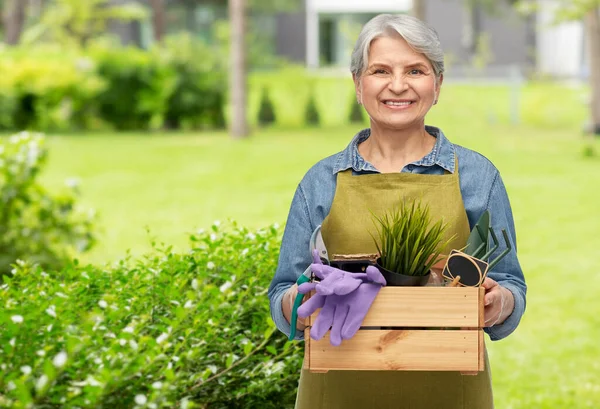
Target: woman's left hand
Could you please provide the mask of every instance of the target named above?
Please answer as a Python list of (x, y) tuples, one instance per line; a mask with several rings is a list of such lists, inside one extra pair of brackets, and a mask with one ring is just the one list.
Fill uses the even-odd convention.
[(514, 297), (511, 291), (501, 286), (495, 281), (487, 276), (482, 285), (485, 289), (484, 303), (485, 307), (485, 326), (488, 327), (503, 323), (511, 314), (514, 308)]

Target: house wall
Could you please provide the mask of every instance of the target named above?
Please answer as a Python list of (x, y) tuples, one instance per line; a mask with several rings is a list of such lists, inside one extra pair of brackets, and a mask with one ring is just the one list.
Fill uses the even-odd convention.
[[(481, 13), (480, 26), (482, 31), (489, 34), (489, 50), (492, 56), (490, 63), (496, 66), (505, 66), (516, 64), (524, 68), (533, 66), (535, 61), (535, 48), (536, 42), (535, 21), (521, 17), (507, 4), (497, 2), (495, 14)], [(412, 7), (412, 0), (378, 0), (358, 1), (336, 0), (306, 0), (306, 9), (296, 15), (296, 27), (290, 35), (286, 24), (281, 24), (282, 30), (279, 34), (281, 44), (290, 44), (289, 36), (298, 39), (300, 22), (304, 17), (305, 23), (305, 51), (303, 59), (308, 67), (320, 67), (319, 36), (319, 20), (338, 14), (341, 21), (347, 21), (349, 14), (366, 14), (386, 12), (397, 13), (408, 13)], [(469, 65), (468, 57), (466, 28), (469, 17), (464, 8), (464, 0), (428, 0), (425, 18), (437, 31), (449, 62), (454, 65)], [(293, 55), (293, 61), (302, 61), (301, 54), (297, 48)], [(339, 65), (347, 65), (347, 58), (338, 58)], [(348, 41), (335, 40), (343, 45)], [(343, 52), (348, 52), (345, 44)]]

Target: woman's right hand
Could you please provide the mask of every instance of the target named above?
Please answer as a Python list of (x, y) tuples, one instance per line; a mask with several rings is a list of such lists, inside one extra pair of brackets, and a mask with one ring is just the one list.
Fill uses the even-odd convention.
[[(293, 305), (297, 295), (298, 295), (298, 285), (295, 283), (287, 290), (282, 299), (282, 309), (284, 316), (289, 323), (291, 322), (291, 318)], [(303, 332), (306, 327), (304, 318), (298, 317), (297, 320), (296, 329)], [(305, 302), (307, 298), (306, 294), (302, 302)]]

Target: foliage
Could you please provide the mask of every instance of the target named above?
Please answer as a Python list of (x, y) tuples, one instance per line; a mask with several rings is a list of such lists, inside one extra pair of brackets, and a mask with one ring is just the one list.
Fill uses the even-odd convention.
[(56, 195), (49, 194), (36, 180), (46, 161), (47, 151), (44, 145), (44, 139), (39, 135), (22, 133), (10, 137), (7, 142), (0, 144), (0, 276), (10, 271), (10, 266), (16, 259), (25, 258), (41, 265), (45, 268), (57, 268), (66, 263), (75, 250), (85, 251), (91, 248), (95, 240), (93, 232), (93, 217), (84, 215), (76, 206), (76, 189)]
[(117, 408), (143, 407), (168, 408), (292, 408), (303, 353), (298, 343), (290, 343), (277, 332), (270, 318), (267, 287), (276, 265), (280, 231), (276, 226), (254, 232), (235, 225), (225, 230), (216, 222), (209, 231), (201, 231), (191, 236), (193, 248), (185, 254), (176, 254), (167, 247), (138, 260), (127, 259), (103, 268), (73, 265), (60, 271), (46, 272), (22, 260), (17, 263), (13, 274), (0, 289), (0, 399), (0, 406), (12, 408)]
[(0, 87), (3, 91), (0, 97), (0, 104), (3, 108), (0, 117), (0, 129), (62, 130), (78, 126), (83, 128), (89, 126), (87, 122), (90, 116), (94, 98), (104, 85), (103, 81), (96, 75), (93, 61), (83, 55), (49, 46), (9, 48), (0, 51)]
[[(558, 0), (552, 5), (556, 7), (555, 23), (574, 20), (581, 20), (587, 13), (595, 8), (600, 7), (600, 0)], [(517, 10), (523, 14), (535, 14), (542, 5), (539, 2), (531, 0), (515, 0), (511, 2), (514, 3)]]
[(132, 47), (111, 47), (109, 43), (93, 47), (91, 54), (98, 66), (97, 71), (107, 84), (106, 88), (96, 97), (96, 101), (100, 118), (120, 130), (157, 128), (162, 125), (168, 99), (174, 87), (174, 78), (164, 60), (158, 59), (151, 53)]
[(320, 116), (316, 104), (314, 93), (311, 93), (306, 106), (305, 113), (305, 121), (306, 125), (311, 126), (318, 126), (320, 123)]
[(214, 48), (188, 34), (181, 34), (166, 38), (164, 43), (159, 49), (155, 50), (156, 58), (163, 58), (175, 78), (174, 84), (166, 103), (165, 121), (168, 127), (179, 129), (197, 128), (208, 125), (214, 128), (225, 128), (225, 120), (223, 111), (225, 99), (225, 86), (227, 82), (223, 68), (223, 64)]
[(130, 2), (120, 5), (111, 4), (111, 0), (53, 0), (52, 4), (46, 7), (40, 21), (24, 33), (23, 42), (30, 44), (40, 40), (50, 40), (66, 46), (85, 46), (90, 40), (105, 36), (109, 21), (128, 21), (144, 19), (148, 13), (138, 2)]
[(376, 237), (372, 235), (374, 241), (381, 259), (381, 265), (386, 269), (398, 273), (410, 276), (423, 276), (429, 273), (432, 266), (440, 260), (440, 254), (452, 239), (444, 242), (444, 234), (448, 224), (441, 219), (432, 224), (429, 207), (416, 200), (410, 200), (404, 199), (397, 208), (392, 209), (380, 216), (373, 214), (373, 220), (376, 227)]
[(261, 94), (260, 106), (258, 116), (258, 123), (262, 126), (273, 124), (276, 120), (273, 104), (269, 96), (268, 88), (264, 87)]

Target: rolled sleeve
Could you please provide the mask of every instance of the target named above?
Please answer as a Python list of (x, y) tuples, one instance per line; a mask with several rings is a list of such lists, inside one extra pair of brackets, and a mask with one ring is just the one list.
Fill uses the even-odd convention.
[[(282, 300), (285, 293), (297, 280), (311, 262), (311, 257), (309, 249), (309, 244), (312, 228), (308, 211), (308, 206), (301, 185), (299, 185), (292, 201), (281, 244), (278, 266), (269, 288), (268, 295), (270, 303), (271, 316), (277, 328), (288, 337), (291, 331), (291, 327), (284, 316), (282, 309)], [(300, 340), (304, 339), (302, 331), (297, 331), (295, 339)]]
[(498, 173), (492, 185), (487, 207), (491, 215), (491, 224), (499, 240), (499, 248), (490, 256), (489, 261), (494, 260), (506, 247), (501, 230), (507, 230), (512, 249), (488, 274), (488, 276), (510, 291), (514, 298), (514, 310), (504, 322), (485, 329), (492, 341), (503, 339), (515, 331), (525, 311), (526, 305), (526, 296), (527, 288), (522, 270), (517, 257), (517, 245), (515, 227), (511, 208), (508, 196), (500, 175)]

